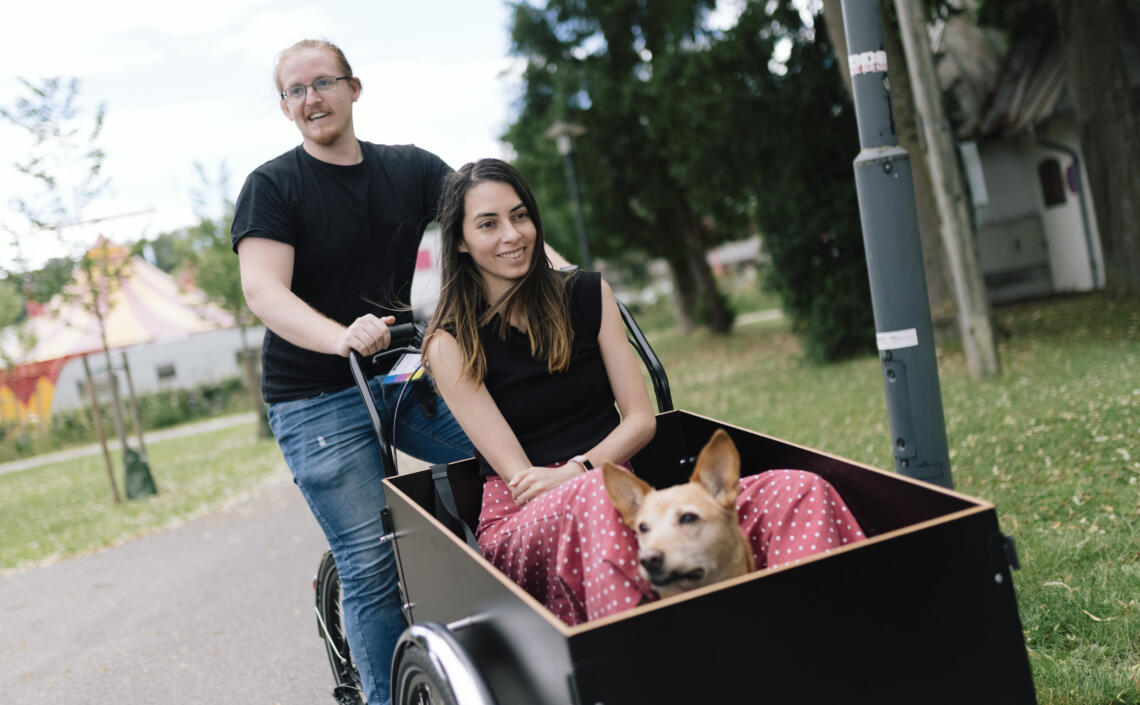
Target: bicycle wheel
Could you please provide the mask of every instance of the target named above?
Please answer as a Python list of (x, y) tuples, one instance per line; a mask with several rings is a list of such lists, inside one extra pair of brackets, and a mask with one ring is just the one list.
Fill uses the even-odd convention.
[(431, 622), (413, 625), (406, 630), (397, 644), (393, 671), (393, 705), (469, 705), (495, 705), (495, 701), (482, 677), (462, 646), (450, 631), (442, 625)]
[(324, 643), (336, 684), (333, 691), (334, 698), (341, 705), (358, 705), (363, 701), (361, 683), (349, 649), (344, 627), (339, 576), (331, 551), (327, 551), (322, 557), (314, 581), (315, 605), (318, 627), (318, 635)]

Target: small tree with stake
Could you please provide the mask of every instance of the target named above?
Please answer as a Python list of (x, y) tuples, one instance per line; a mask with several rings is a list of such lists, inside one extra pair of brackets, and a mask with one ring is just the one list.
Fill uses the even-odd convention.
[[(104, 151), (98, 146), (105, 116), (105, 105), (100, 105), (95, 111), (89, 132), (84, 129), (85, 117), (76, 102), (80, 89), (79, 80), (57, 77), (42, 80), (39, 84), (19, 79), (31, 95), (18, 97), (12, 108), (0, 108), (0, 117), (27, 132), (33, 139), (25, 160), (16, 162), (14, 167), (40, 185), (32, 198), (15, 198), (14, 206), (36, 229), (58, 233), (62, 244), (67, 245), (61, 233), (70, 227), (82, 224), (85, 209), (105, 193), (110, 181), (103, 174)], [(128, 446), (122, 412), (103, 325), (104, 308), (121, 274), (121, 268), (112, 262), (105, 244), (101, 252), (96, 248), (94, 256), (86, 251), (79, 259), (78, 287), (72, 292), (65, 291), (65, 297), (79, 300), (98, 320), (111, 382), (114, 417), (127, 471), (128, 499), (157, 492), (145, 459)], [(104, 455), (115, 501), (120, 500), (109, 458), (104, 442)], [(92, 395), (93, 415), (100, 414), (97, 399)]]

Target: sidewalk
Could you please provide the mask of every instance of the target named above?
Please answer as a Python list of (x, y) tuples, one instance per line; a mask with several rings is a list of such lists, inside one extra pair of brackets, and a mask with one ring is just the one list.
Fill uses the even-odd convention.
[[(235, 414), (150, 432), (144, 432), (144, 438), (147, 443), (202, 433), (242, 424), (253, 424), (256, 420), (256, 415), (253, 411), (240, 414)], [(98, 443), (40, 455), (0, 464), (0, 474), (18, 471), (50, 463), (70, 460), (100, 453), (101, 449)], [(108, 439), (108, 448), (113, 451), (119, 450), (119, 443), (117, 439)], [(138, 440), (133, 437), (127, 440)]]

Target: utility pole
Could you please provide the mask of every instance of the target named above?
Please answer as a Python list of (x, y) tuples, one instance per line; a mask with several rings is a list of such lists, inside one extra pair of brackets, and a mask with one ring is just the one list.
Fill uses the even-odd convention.
[(861, 150), (853, 164), (869, 275), (876, 332), (891, 431), (891, 441), (896, 470), (902, 474), (951, 488), (952, 484), (947, 442), (909, 155), (898, 144), (892, 115), (879, 0), (843, 0), (842, 5)]
[(572, 154), (572, 139), (585, 134), (586, 129), (580, 125), (557, 121), (544, 133), (547, 138), (555, 140), (558, 152), (563, 158), (567, 175), (567, 179), (575, 209), (576, 225), (580, 259), (580, 267), (585, 270), (591, 270), (592, 264), (586, 232), (583, 206), (581, 201)]
[(921, 0), (895, 0), (908, 71), (923, 134), (932, 185), (940, 218), (940, 232), (954, 285), (958, 325), (969, 372), (975, 380), (1000, 374), (1001, 369), (990, 306), (974, 240), (974, 231), (953, 136), (943, 106)]

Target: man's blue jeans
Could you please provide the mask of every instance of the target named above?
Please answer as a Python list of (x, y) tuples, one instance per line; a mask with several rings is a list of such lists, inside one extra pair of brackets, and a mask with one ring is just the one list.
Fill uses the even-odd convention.
[[(269, 421), (293, 477), (325, 534), (336, 561), (342, 585), (342, 599), (348, 641), (370, 705), (387, 705), (390, 701), (390, 668), (395, 644), (406, 625), (399, 600), (398, 577), (391, 545), (378, 541), (383, 534), (379, 512), (385, 505), (381, 484), (384, 473), (378, 444), (357, 388), (351, 387), (338, 392), (269, 405)], [(380, 385), (378, 378), (370, 382), (388, 438), (401, 451), (431, 463), (449, 462), (472, 456), (472, 446), (441, 399), (436, 399), (436, 414), (428, 419), (419, 407), (411, 384), (400, 397), (404, 385)]]

